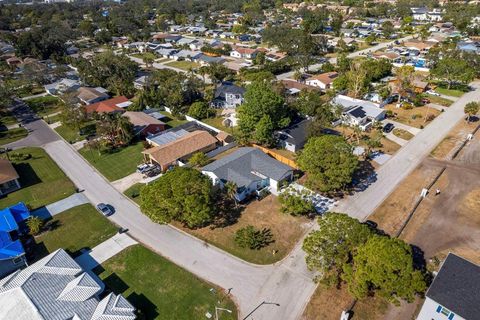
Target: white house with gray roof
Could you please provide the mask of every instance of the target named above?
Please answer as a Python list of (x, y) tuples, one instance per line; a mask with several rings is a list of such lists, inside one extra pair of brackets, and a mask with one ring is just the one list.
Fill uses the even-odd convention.
[(244, 147), (202, 168), (202, 173), (208, 176), (216, 186), (223, 188), (227, 182), (232, 182), (236, 184), (237, 188), (237, 193), (235, 197), (239, 201), (243, 201), (250, 195), (266, 188), (273, 194), (278, 194), (279, 190), (283, 183), (287, 183), (293, 179), (293, 168), (278, 161), (269, 156), (257, 148), (249, 147)]
[(426, 294), (424, 303), (416, 320), (474, 320), (480, 318), (480, 266), (450, 252), (442, 265), (438, 273), (435, 277)]
[(131, 320), (135, 319), (135, 308), (122, 296), (111, 293), (102, 298), (100, 296), (104, 288), (103, 283), (93, 274), (85, 272), (62, 248), (22, 270), (18, 270), (12, 274), (0, 280), (0, 319), (31, 320)]
[(376, 121), (380, 121), (384, 119), (386, 115), (386, 111), (378, 106), (379, 105), (370, 101), (352, 98), (344, 95), (338, 95), (331, 101), (332, 105), (340, 107), (342, 110), (342, 122), (347, 125), (352, 126), (357, 126), (364, 130), (368, 130)]

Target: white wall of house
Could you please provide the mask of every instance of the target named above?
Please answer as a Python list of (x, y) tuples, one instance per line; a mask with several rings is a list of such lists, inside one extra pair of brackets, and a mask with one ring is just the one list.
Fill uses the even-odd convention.
[(238, 58), (242, 58), (241, 52), (240, 54), (238, 51), (233, 50), (233, 51), (230, 52), (230, 56), (233, 57)]
[[(417, 320), (449, 320), (449, 317), (452, 317), (449, 313), (454, 313), (454, 315), (452, 319), (457, 320), (466, 320), (466, 319), (456, 314), (452, 311), (445, 308), (433, 300), (427, 297), (417, 318)], [(439, 312), (436, 311), (440, 308)]]
[(305, 83), (308, 85), (321, 88), (322, 89), (326, 89), (330, 87), (329, 83), (328, 85), (324, 83), (317, 79), (310, 79), (312, 80), (307, 79)]

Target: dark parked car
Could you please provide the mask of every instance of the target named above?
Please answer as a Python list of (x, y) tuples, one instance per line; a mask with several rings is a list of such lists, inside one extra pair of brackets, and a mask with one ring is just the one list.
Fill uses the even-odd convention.
[(387, 123), (383, 128), (383, 132), (387, 133), (391, 132), (394, 128), (394, 125), (391, 123)]
[(113, 214), (113, 208), (110, 206), (103, 203), (99, 203), (96, 207), (98, 211), (104, 215), (105, 216), (109, 216)]

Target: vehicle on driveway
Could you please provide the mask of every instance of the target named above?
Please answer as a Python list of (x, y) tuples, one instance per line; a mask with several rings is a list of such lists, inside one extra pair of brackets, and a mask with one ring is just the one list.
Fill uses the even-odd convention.
[(426, 93), (434, 96), (441, 96), (441, 95), (433, 90), (429, 90), (427, 91), (426, 92)]
[(110, 206), (104, 203), (99, 203), (96, 207), (99, 212), (105, 216), (109, 216), (113, 214), (114, 212), (113, 208)]
[(383, 128), (383, 132), (386, 133), (387, 133), (391, 132), (394, 128), (395, 127), (394, 124), (390, 123), (387, 123)]

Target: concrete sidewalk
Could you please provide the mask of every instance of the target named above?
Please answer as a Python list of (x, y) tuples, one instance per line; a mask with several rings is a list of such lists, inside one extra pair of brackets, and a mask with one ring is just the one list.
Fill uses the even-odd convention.
[(100, 244), (95, 247), (90, 251), (84, 253), (76, 258), (75, 261), (85, 270), (91, 270), (100, 264), (104, 262), (117, 254), (126, 248), (133, 245), (137, 244), (138, 242), (125, 233), (119, 234), (117, 234)]
[(84, 204), (89, 203), (89, 201), (83, 193), (76, 193), (64, 199), (48, 205), (44, 207), (38, 209), (32, 212), (32, 214), (41, 218), (45, 220), (51, 218), (56, 215), (72, 208)]

